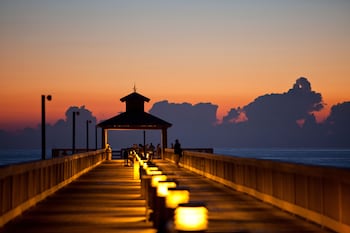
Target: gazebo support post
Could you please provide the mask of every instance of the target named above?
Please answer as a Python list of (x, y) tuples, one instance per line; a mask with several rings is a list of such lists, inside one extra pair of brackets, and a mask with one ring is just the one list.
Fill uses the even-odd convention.
[(146, 132), (147, 131), (143, 130), (143, 146), (144, 156), (146, 156)]
[(167, 128), (162, 128), (162, 160), (163, 158), (163, 153), (165, 149), (166, 147), (167, 149)]
[(108, 129), (103, 128), (102, 131), (102, 135), (101, 139), (102, 137), (102, 142), (101, 144), (102, 148), (107, 148), (108, 140)]

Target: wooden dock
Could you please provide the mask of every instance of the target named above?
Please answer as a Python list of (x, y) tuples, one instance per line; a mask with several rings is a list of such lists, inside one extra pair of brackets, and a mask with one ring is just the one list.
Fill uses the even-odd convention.
[(150, 233), (157, 232), (152, 227), (152, 223), (145, 221), (145, 202), (140, 196), (140, 181), (133, 180), (133, 168), (129, 167), (124, 167), (122, 161), (106, 161), (89, 172), (83, 175), (76, 180), (36, 205), (14, 220), (6, 224), (4, 228), (0, 230), (1, 233), (26, 232), (38, 233), (42, 232), (49, 233), (61, 233), (65, 232), (74, 233), (84, 233), (88, 232), (95, 233), (124, 232), (137, 233), (141, 232)]
[[(0, 233), (31, 232), (36, 233), (45, 232), (60, 233), (67, 232), (78, 233), (89, 232), (93, 233), (104, 232), (131, 232), (156, 232), (151, 222), (146, 221), (145, 213), (146, 213), (145, 201), (141, 198), (140, 181), (133, 179), (133, 168), (124, 166), (121, 161), (106, 161), (58, 191), (1, 228)], [(209, 227), (208, 232), (252, 232), (256, 233), (279, 232), (302, 233), (331, 232), (326, 229), (257, 200), (245, 194), (238, 192), (193, 173), (183, 168), (179, 168), (169, 162), (160, 159), (155, 163), (165, 172), (172, 173), (182, 186), (190, 187), (190, 199), (194, 201), (204, 201), (207, 205), (209, 212)]]

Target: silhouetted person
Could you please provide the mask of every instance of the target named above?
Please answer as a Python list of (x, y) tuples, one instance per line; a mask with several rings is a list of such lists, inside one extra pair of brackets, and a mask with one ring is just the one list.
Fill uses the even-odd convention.
[(145, 146), (141, 144), (139, 144), (139, 155), (143, 160), (146, 159), (145, 150), (144, 152)]
[(181, 144), (180, 144), (178, 139), (175, 140), (174, 148), (174, 152), (176, 156), (176, 165), (179, 166), (179, 163), (182, 156), (182, 151)]
[(149, 156), (148, 160), (151, 161), (152, 161), (154, 154), (155, 147), (154, 146), (151, 142), (150, 144), (149, 149)]
[(157, 154), (157, 158), (160, 159), (161, 157), (161, 149), (160, 144), (157, 144), (156, 152)]
[(128, 150), (125, 149), (123, 152), (124, 164), (126, 166), (128, 166)]

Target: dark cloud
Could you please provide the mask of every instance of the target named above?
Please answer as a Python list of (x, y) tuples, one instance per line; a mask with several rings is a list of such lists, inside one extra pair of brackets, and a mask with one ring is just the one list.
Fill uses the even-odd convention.
[(205, 147), (212, 144), (212, 138), (216, 137), (215, 132), (211, 129), (213, 129), (217, 121), (216, 117), (216, 113), (218, 106), (210, 103), (199, 103), (194, 105), (187, 103), (177, 104), (179, 103), (170, 103), (167, 101), (160, 101), (162, 102), (155, 103), (151, 109), (150, 113), (163, 119), (164, 119), (174, 125), (168, 130), (169, 134), (169, 138), (170, 142), (174, 142), (176, 138), (181, 139), (182, 146), (200, 146)]
[(327, 143), (332, 146), (349, 147), (350, 145), (350, 102), (345, 102), (336, 105), (331, 108), (331, 112), (325, 123)]
[[(178, 138), (184, 147), (311, 147), (350, 147), (350, 102), (341, 103), (332, 107), (330, 115), (324, 123), (317, 123), (313, 112), (321, 110), (324, 105), (321, 94), (312, 90), (310, 82), (306, 78), (300, 77), (286, 93), (274, 93), (261, 96), (245, 106), (231, 109), (219, 125), (216, 116), (218, 106), (211, 103), (200, 103), (196, 104), (184, 103), (170, 103), (166, 101), (157, 102), (152, 106), (150, 113), (173, 124), (168, 130), (168, 146)], [(54, 125), (47, 125), (47, 142), (48, 150), (53, 147), (64, 148), (72, 148), (72, 119), (73, 111), (80, 111), (76, 119), (76, 148), (86, 148), (86, 120), (92, 121), (89, 125), (90, 138), (89, 142), (91, 149), (95, 147), (95, 132), (96, 119), (85, 106), (78, 107), (72, 106), (66, 112), (66, 118), (58, 120)], [(34, 129), (28, 128), (21, 130), (14, 135), (0, 130), (0, 148), (40, 148), (41, 138), (40, 126)], [(143, 144), (143, 130), (116, 130), (109, 132), (108, 139), (113, 148), (122, 148), (137, 144)], [(161, 142), (161, 132), (157, 130), (148, 130), (146, 134), (146, 144), (152, 143), (155, 145)], [(101, 129), (97, 133), (99, 145), (101, 138)]]
[(230, 109), (230, 110), (227, 115), (223, 117), (222, 124), (227, 124), (236, 123), (239, 119), (239, 117), (241, 112), (240, 108), (237, 109), (234, 108)]
[[(70, 106), (67, 110), (65, 114), (66, 118), (59, 120), (52, 126), (47, 126), (47, 141), (49, 147), (60, 148), (72, 148), (73, 132), (73, 112), (77, 112), (75, 126), (76, 124), (76, 148), (86, 148), (86, 142), (87, 126), (89, 133), (89, 148), (95, 148), (95, 126), (97, 122), (96, 117), (93, 116), (91, 111), (90, 111), (83, 106), (79, 107), (75, 106)], [(62, 135), (66, 135), (63, 138)]]
[(15, 141), (14, 135), (3, 130), (0, 130), (0, 148), (4, 149), (15, 148), (13, 145)]
[(244, 107), (242, 110), (247, 118), (247, 122), (244, 122), (244, 127), (240, 130), (244, 130), (241, 135), (245, 135), (245, 145), (260, 146), (295, 146), (301, 143), (302, 132), (307, 131), (302, 129), (305, 124), (312, 124), (315, 120), (312, 114), (313, 112), (321, 110), (323, 107), (322, 97), (320, 93), (312, 91), (310, 82), (306, 78), (302, 77), (295, 81), (295, 83), (291, 89), (284, 93), (280, 94), (268, 94), (258, 97), (251, 103)]
[[(73, 111), (79, 112), (79, 114), (76, 118), (76, 146), (82, 148), (86, 148), (86, 121), (91, 121), (88, 126), (89, 128), (89, 143), (91, 147), (95, 147), (95, 133), (96, 117), (94, 117), (90, 111), (83, 106), (79, 107), (73, 106), (68, 108), (66, 112), (66, 118), (58, 120), (54, 125), (47, 124), (46, 126), (47, 144), (48, 151), (52, 148), (72, 148), (72, 139)], [(10, 133), (2, 131), (0, 134), (0, 140), (6, 143), (0, 145), (2, 149), (3, 148), (41, 148), (41, 124), (36, 128), (26, 128), (19, 131), (15, 133)]]
[(259, 97), (253, 102), (244, 107), (243, 110), (245, 112), (250, 124), (268, 124), (269, 126), (288, 125), (295, 125), (297, 120), (304, 119), (308, 117), (312, 112), (321, 110), (323, 107), (322, 97), (320, 93), (317, 93), (311, 90), (311, 85), (307, 79), (302, 77), (297, 80), (292, 89), (285, 93), (281, 94), (270, 94)]

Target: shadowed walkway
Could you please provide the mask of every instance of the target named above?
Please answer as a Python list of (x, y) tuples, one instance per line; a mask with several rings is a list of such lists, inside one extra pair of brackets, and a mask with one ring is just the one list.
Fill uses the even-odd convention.
[(87, 232), (95, 233), (122, 232), (134, 233), (144, 232), (148, 233), (155, 232), (150, 222), (145, 222), (145, 201), (140, 198), (140, 181), (133, 180), (133, 168), (129, 167), (124, 167), (122, 162), (105, 162), (54, 194), (27, 211), (21, 216), (8, 224), (2, 229), (0, 229), (0, 233), (11, 232), (31, 232), (36, 233), (43, 232), (48, 233), (50, 232), (55, 233), (70, 232), (74, 233)]
[[(143, 232), (147, 233), (156, 232), (152, 227), (152, 223), (145, 221), (145, 202), (140, 196), (140, 181), (133, 180), (133, 168), (124, 166), (120, 161), (108, 161), (100, 165), (40, 203), (0, 229), (0, 233), (19, 232), (31, 232), (35, 233), (46, 232), (58, 233), (69, 232), (75, 233), (90, 232), (106, 232)], [(166, 173), (172, 173), (172, 177), (178, 179), (180, 186), (186, 186), (190, 188), (190, 200), (195, 201), (205, 201), (209, 210), (209, 227), (208, 232), (250, 232), (259, 233), (275, 232), (303, 233), (330, 232), (325, 229), (255, 199), (247, 195), (233, 190), (195, 174), (183, 168), (178, 168), (174, 164), (160, 160), (155, 163)]]
[(173, 164), (159, 160), (156, 164), (160, 168), (166, 173), (173, 173), (175, 178), (178, 180), (180, 185), (189, 187), (190, 191), (190, 200), (195, 201), (204, 201), (207, 205), (208, 210), (209, 226), (208, 232), (239, 232), (244, 233), (248, 232), (261, 233), (302, 233), (331, 232), (305, 220), (285, 212), (281, 210), (247, 195), (236, 191), (191, 172), (186, 169), (177, 167)]

